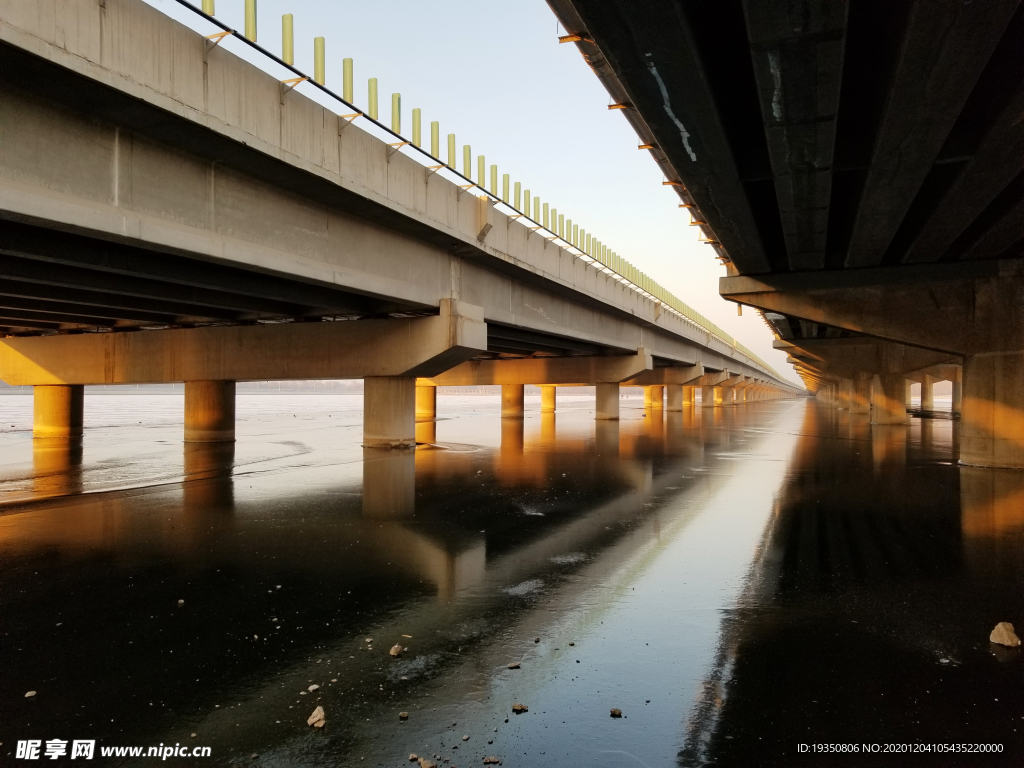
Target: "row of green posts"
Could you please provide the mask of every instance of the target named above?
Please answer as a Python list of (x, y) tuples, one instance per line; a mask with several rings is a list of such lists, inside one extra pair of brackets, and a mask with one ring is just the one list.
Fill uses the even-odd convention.
[[(603, 242), (526, 188), (517, 181), (512, 186), (509, 174), (499, 174), (497, 165), (490, 165), (489, 183), (485, 155), (477, 155), (475, 183), (477, 187), (511, 207), (522, 217), (533, 220), (537, 225), (536, 229), (543, 229), (597, 262), (616, 277), (654, 298), (667, 308), (701, 326), (778, 376), (774, 369), (729, 334), (684, 302), (611, 249)], [(294, 31), (292, 14), (284, 14), (282, 18), (282, 60), (289, 65), (294, 65)], [(326, 54), (324, 37), (315, 37), (314, 42), (314, 82), (326, 86)], [(353, 60), (345, 57), (342, 68), (342, 99), (354, 108), (354, 83)], [(257, 0), (245, 0), (244, 36), (252, 42), (257, 40)], [(401, 94), (393, 93), (391, 97), (391, 131), (401, 137), (402, 125)], [(369, 77), (366, 115), (378, 122), (378, 81)], [(438, 120), (430, 123), (430, 155), (441, 163), (440, 128)], [(415, 107), (412, 111), (412, 144), (422, 149), (422, 125), (421, 110)], [(457, 150), (456, 135), (450, 132), (447, 136), (447, 161), (441, 164), (457, 171)], [(463, 177), (472, 182), (474, 177), (471, 144), (462, 146)], [(215, 0), (202, 0), (202, 12), (212, 17), (215, 13)]]

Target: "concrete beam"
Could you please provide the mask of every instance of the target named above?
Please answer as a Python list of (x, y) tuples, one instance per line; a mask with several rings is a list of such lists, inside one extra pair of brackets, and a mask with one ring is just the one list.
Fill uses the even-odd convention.
[(523, 385), (589, 385), (612, 382), (619, 383), (653, 368), (653, 359), (648, 350), (641, 348), (633, 355), (597, 357), (544, 357), (502, 360), (470, 360), (420, 382), (437, 386), (465, 386), (514, 384)]
[(704, 366), (700, 363), (691, 366), (677, 367), (661, 367), (646, 371), (622, 383), (625, 386), (650, 386), (695, 385), (704, 374)]
[(480, 308), (457, 301), (442, 300), (440, 315), (416, 318), (312, 323), (289, 323), (116, 333), (0, 338), (0, 377), (9, 384), (112, 384), (231, 380), (346, 379), (389, 376), (434, 376), (487, 349), (486, 325)]
[(956, 355), (870, 337), (854, 337), (835, 339), (795, 339), (790, 342), (790, 354), (813, 367), (819, 367), (814, 363), (825, 363), (824, 369), (847, 378), (853, 378), (852, 371), (862, 371), (874, 374), (889, 373), (900, 373), (907, 374), (934, 366), (951, 364), (959, 361)]

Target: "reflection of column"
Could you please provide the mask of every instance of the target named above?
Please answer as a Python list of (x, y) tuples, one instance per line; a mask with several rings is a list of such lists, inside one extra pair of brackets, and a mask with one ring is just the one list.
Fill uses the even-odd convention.
[(364, 383), (363, 444), (364, 448), (413, 448), (415, 444), (416, 379), (404, 377), (366, 377)]
[(907, 428), (899, 425), (873, 424), (871, 430), (872, 459), (876, 470), (882, 469), (884, 465), (895, 466), (900, 466), (906, 463)]
[(502, 400), (501, 418), (505, 419), (520, 419), (524, 418), (524, 385), (518, 384), (501, 384)]
[(965, 357), (963, 367), (963, 396), (961, 420), (961, 461), (966, 464), (985, 466), (1024, 468), (1024, 352), (1002, 354), (970, 355)]
[(415, 418), (417, 422), (426, 421), (433, 421), (436, 417), (436, 407), (437, 387), (432, 386), (416, 385)]
[(67, 439), (37, 439), (32, 441), (33, 455), (33, 491), (36, 496), (43, 497), (66, 495), (81, 493), (83, 489), (82, 464), (83, 452), (81, 437)]
[(186, 442), (184, 446), (183, 459), (184, 478), (183, 489), (184, 508), (188, 511), (218, 509), (232, 511), (234, 505), (232, 469), (234, 464), (235, 446), (234, 442)]
[(235, 393), (236, 387), (234, 381), (186, 381), (184, 388), (184, 441), (201, 443), (230, 442), (235, 441)]
[(541, 420), (540, 439), (543, 446), (550, 447), (554, 445), (556, 438), (556, 414), (552, 412), (541, 412)]
[(872, 422), (878, 424), (905, 424), (907, 420), (905, 404), (907, 388), (907, 380), (899, 373), (888, 373), (875, 376), (872, 391)]
[(541, 386), (541, 413), (554, 413), (556, 410), (556, 399), (557, 387), (553, 386)]
[(976, 467), (960, 467), (961, 530), (966, 559), (974, 571), (981, 573), (999, 573), (1016, 572), (1019, 567), (1019, 542), (1024, 529), (1024, 473), (995, 471)]
[(616, 420), (595, 421), (595, 444), (598, 456), (619, 456), (620, 432), (619, 422)]
[(413, 514), (415, 505), (415, 451), (397, 451), (375, 448), (363, 448), (363, 478), (362, 501), (363, 514), (368, 517), (379, 518), (405, 517)]
[(521, 456), (523, 453), (524, 439), (524, 419), (508, 418), (501, 421), (501, 443), (500, 450), (502, 455), (510, 455)]
[(81, 437), (83, 433), (84, 399), (84, 387), (80, 385), (42, 385), (33, 387), (33, 438), (58, 438), (63, 439)]
[[(597, 383), (595, 387), (596, 401), (596, 420), (618, 420), (620, 416), (620, 385), (616, 382), (610, 383)], [(647, 389), (645, 388), (645, 400)]]
[(666, 385), (667, 403), (666, 407), (669, 412), (681, 412), (684, 406), (683, 393), (683, 389), (682, 385)]

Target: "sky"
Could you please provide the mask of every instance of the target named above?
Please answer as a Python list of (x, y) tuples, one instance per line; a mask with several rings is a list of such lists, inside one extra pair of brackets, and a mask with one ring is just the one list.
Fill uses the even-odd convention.
[[(404, 135), (411, 136), (411, 109), (421, 108), (426, 143), (431, 120), (439, 120), (443, 159), (447, 133), (455, 133), (460, 157), (462, 144), (471, 144), (474, 157), (484, 153), (487, 162), (518, 181), (754, 351), (788, 379), (800, 384), (784, 353), (772, 349), (773, 336), (759, 315), (749, 308), (738, 317), (736, 305), (719, 298), (718, 279), (726, 273), (711, 248), (698, 242), (699, 228), (689, 226), (690, 219), (649, 153), (638, 149), (638, 138), (619, 111), (608, 111), (609, 96), (573, 44), (558, 44), (558, 35), (565, 33), (544, 0), (429, 0), (373, 0), (369, 2), (340, 2), (336, 0), (258, 0), (258, 43), (279, 56), (282, 50), (281, 16), (290, 12), (294, 17), (295, 65), (305, 73), (313, 74), (313, 38), (325, 37), (327, 87), (342, 93), (342, 58), (353, 58), (356, 107), (366, 108), (368, 78), (377, 77), (381, 122), (390, 122), (391, 93), (401, 93)], [(144, 0), (205, 35), (217, 31), (211, 24), (173, 0)], [(234, 28), (244, 30), (244, 0), (216, 0), (215, 17)], [(227, 49), (282, 77), (267, 61), (236, 40), (224, 41)], [(315, 89), (300, 85), (301, 92), (315, 98)]]

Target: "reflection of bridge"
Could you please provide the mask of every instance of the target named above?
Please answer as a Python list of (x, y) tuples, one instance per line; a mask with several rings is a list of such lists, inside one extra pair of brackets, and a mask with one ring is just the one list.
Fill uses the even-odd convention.
[(1017, 0), (987, 2), (906, 0), (879, 3), (815, 0), (787, 5), (746, 0), (637, 4), (627, 1), (548, 0), (569, 34), (562, 39), (576, 44), (649, 150), (728, 268), (720, 289), (726, 298), (761, 309), (809, 387), (825, 399), (886, 424), (904, 423), (907, 379), (920, 381), (925, 409), (935, 380), (954, 381), (954, 409), (962, 412), (961, 461), (988, 466), (1024, 467), (1024, 325), (1020, 306), (1024, 300), (1024, 135), (1019, 118), (1024, 104), (1024, 11)]
[[(233, 440), (235, 381), (360, 378), (365, 380), (364, 442), (370, 446), (410, 446), (414, 441), (417, 384), (502, 383), (508, 416), (522, 415), (524, 384), (592, 383), (598, 387), (598, 417), (617, 418), (620, 382), (669, 387), (669, 401), (683, 403), (683, 386), (704, 385), (759, 398), (796, 393), (763, 363), (654, 295), (633, 289), (570, 244), (532, 228), (478, 188), (465, 189), (403, 151), (402, 142), (380, 141), (346, 116), (339, 116), (138, 0), (86, 3), (54, 24), (16, 0), (0, 2), (4, 153), (0, 176), (0, 331), (0, 376), (10, 383), (36, 386), (36, 436), (68, 436), (82, 433), (83, 385), (185, 381), (185, 440)], [(432, 410), (423, 394), (419, 411)]]

